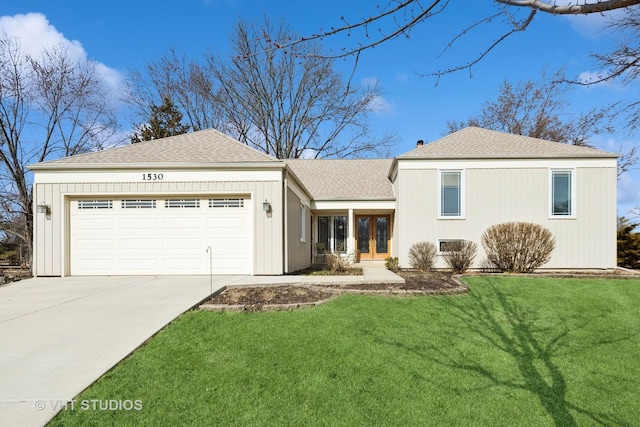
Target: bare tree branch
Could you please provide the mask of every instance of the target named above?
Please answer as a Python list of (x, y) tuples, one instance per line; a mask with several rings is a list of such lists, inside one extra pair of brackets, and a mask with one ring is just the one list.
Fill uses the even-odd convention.
[(612, 10), (624, 8), (640, 4), (639, 0), (598, 0), (592, 3), (584, 2), (583, 4), (579, 4), (557, 5), (555, 1), (551, 2), (547, 2), (538, 0), (493, 0), (499, 3), (510, 6), (528, 8), (555, 15), (568, 15), (587, 14), (600, 13)]
[[(391, 40), (401, 37), (409, 38), (413, 29), (420, 26), (428, 25), (427, 21), (445, 13), (451, 1), (435, 0), (424, 2), (417, 0), (398, 1), (390, 0), (383, 6), (377, 5), (374, 13), (360, 17), (354, 21), (343, 16), (339, 18), (343, 25), (331, 28), (311, 35), (289, 40), (276, 40), (270, 45), (263, 48), (268, 51), (281, 50), (288, 53), (303, 54), (299, 47), (305, 43), (337, 37), (343, 35), (356, 40), (355, 45), (343, 46), (339, 53), (314, 53), (324, 58), (332, 59), (358, 55), (362, 52), (376, 47)], [(504, 16), (509, 23), (507, 28), (493, 39), (480, 53), (462, 65), (450, 67), (442, 71), (424, 74), (440, 77), (446, 74), (471, 68), (485, 58), (489, 53), (513, 34), (526, 30), (538, 12), (554, 15), (568, 15), (591, 14), (632, 7), (640, 4), (640, 0), (597, 0), (577, 2), (573, 4), (558, 5), (555, 1), (527, 0), (493, 0), (494, 5), (500, 8), (500, 12), (486, 17), (479, 16), (471, 23), (463, 25), (462, 29), (444, 50), (448, 50), (459, 39), (473, 30)], [(512, 12), (523, 9), (528, 10), (526, 17), (520, 20), (515, 18)], [(246, 57), (260, 52), (245, 52)], [(425, 43), (434, 44), (429, 39)]]

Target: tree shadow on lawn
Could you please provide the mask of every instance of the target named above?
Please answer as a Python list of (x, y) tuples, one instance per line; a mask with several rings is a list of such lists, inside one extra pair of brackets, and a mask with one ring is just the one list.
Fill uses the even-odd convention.
[[(468, 296), (453, 298), (442, 297), (443, 307), (447, 307), (450, 315), (458, 320), (456, 327), (465, 326), (482, 345), (487, 345), (510, 356), (515, 365), (520, 376), (519, 380), (503, 380), (504, 372), (490, 366), (488, 362), (475, 361), (465, 352), (456, 348), (456, 342), (450, 340), (452, 336), (460, 340), (459, 330), (441, 328), (436, 333), (442, 338), (434, 342), (451, 342), (446, 348), (427, 343), (416, 346), (379, 339), (378, 342), (399, 347), (429, 360), (443, 367), (470, 372), (488, 380), (492, 387), (499, 386), (528, 392), (536, 396), (543, 408), (552, 418), (556, 426), (574, 426), (578, 425), (571, 411), (584, 415), (594, 423), (604, 425), (631, 425), (626, 421), (606, 413), (600, 413), (583, 408), (567, 400), (567, 383), (560, 368), (553, 362), (560, 350), (568, 346), (567, 338), (568, 330), (566, 324), (562, 326), (559, 333), (557, 326), (543, 326), (535, 307), (523, 307), (498, 289), (492, 288), (481, 293), (472, 291)], [(472, 298), (472, 304), (461, 298)], [(580, 347), (585, 348), (593, 342)], [(609, 344), (613, 340), (606, 340)]]

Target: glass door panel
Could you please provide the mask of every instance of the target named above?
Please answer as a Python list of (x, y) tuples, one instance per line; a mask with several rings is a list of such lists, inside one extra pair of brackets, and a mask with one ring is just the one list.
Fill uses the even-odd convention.
[(359, 253), (364, 254), (369, 254), (370, 250), (370, 217), (357, 217), (357, 241), (358, 249)]
[(375, 237), (376, 235), (376, 254), (388, 254), (388, 217), (384, 216), (381, 217), (377, 217), (375, 222), (376, 228)]

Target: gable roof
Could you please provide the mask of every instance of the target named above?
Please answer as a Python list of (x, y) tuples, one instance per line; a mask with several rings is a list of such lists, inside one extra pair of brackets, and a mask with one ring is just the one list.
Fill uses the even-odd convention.
[(392, 184), (387, 175), (393, 159), (347, 159), (335, 160), (311, 159), (288, 159), (285, 163), (304, 185), (314, 200), (395, 200)]
[(467, 127), (433, 142), (424, 145), (397, 157), (399, 159), (467, 159), (492, 158), (618, 158), (617, 154), (603, 151), (593, 148), (578, 146), (519, 135), (506, 133), (475, 127)]
[(111, 166), (118, 167), (146, 164), (165, 165), (224, 163), (238, 164), (245, 163), (281, 162), (277, 159), (261, 152), (233, 139), (214, 129), (208, 129), (129, 145), (97, 152), (88, 153), (40, 163), (30, 166), (33, 169), (63, 167), (77, 167), (84, 166), (107, 167)]

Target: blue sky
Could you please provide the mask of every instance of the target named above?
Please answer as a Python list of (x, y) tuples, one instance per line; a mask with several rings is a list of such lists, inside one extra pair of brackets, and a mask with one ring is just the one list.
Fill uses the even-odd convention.
[[(589, 53), (605, 51), (612, 46), (613, 37), (602, 30), (606, 18), (600, 15), (572, 17), (539, 15), (525, 32), (512, 35), (469, 72), (465, 71), (443, 77), (436, 86), (436, 79), (418, 76), (464, 62), (484, 49), (505, 26), (503, 22), (492, 22), (462, 38), (441, 56), (437, 57), (453, 37), (479, 17), (488, 16), (496, 12), (493, 2), (484, 0), (473, 2), (452, 2), (444, 13), (429, 20), (413, 31), (410, 38), (397, 39), (363, 53), (354, 77), (355, 83), (376, 79), (385, 93), (373, 121), (378, 132), (391, 131), (398, 135), (400, 142), (392, 154), (400, 154), (414, 148), (416, 140), (432, 141), (444, 135), (447, 120), (463, 120), (479, 113), (483, 101), (494, 99), (501, 83), (506, 79), (514, 83), (528, 79), (538, 79), (543, 69), (550, 73), (564, 66), (569, 77), (595, 71)], [(353, 23), (360, 17), (375, 13), (375, 2), (326, 0), (322, 2), (235, 0), (185, 0), (178, 2), (140, 0), (99, 2), (80, 0), (23, 0), (0, 4), (0, 30), (20, 37), (25, 50), (37, 51), (44, 43), (61, 42), (67, 44), (74, 55), (95, 61), (114, 88), (130, 70), (142, 68), (145, 62), (156, 59), (171, 45), (195, 57), (209, 50), (219, 54), (227, 52), (228, 35), (239, 18), (259, 23), (265, 15), (272, 19), (285, 19), (294, 31), (307, 35), (342, 24), (341, 16)], [(569, 96), (571, 104), (566, 113), (576, 115), (604, 102), (638, 99), (639, 85), (624, 88), (611, 84), (592, 87), (576, 87)], [(635, 171), (620, 179), (618, 194), (619, 214), (625, 214), (631, 207), (640, 206), (640, 173)], [(622, 129), (622, 123), (615, 123), (618, 130), (615, 134), (598, 136), (592, 142), (600, 148), (616, 152), (621, 145), (639, 144), (636, 134), (631, 136)], [(354, 43), (358, 35), (347, 38), (336, 37), (325, 41), (325, 47), (337, 51)], [(354, 64), (351, 59), (336, 62), (337, 68), (347, 75)], [(123, 132), (130, 125), (127, 117), (123, 116)]]

